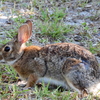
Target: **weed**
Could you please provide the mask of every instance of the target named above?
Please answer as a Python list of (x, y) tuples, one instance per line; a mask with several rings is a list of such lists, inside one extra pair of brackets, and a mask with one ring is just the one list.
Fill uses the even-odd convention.
[[(24, 93), (26, 93), (30, 90), (22, 90), (18, 87), (16, 85), (12, 85), (10, 86), (6, 84), (6, 85), (2, 87), (4, 88), (0, 88), (1, 93), (0, 94), (3, 94), (1, 95), (0, 96), (1, 100), (2, 99), (6, 98), (10, 100), (16, 100), (13, 98), (19, 99), (23, 97), (24, 99)], [(23, 93), (23, 96), (20, 94)]]
[(27, 20), (20, 15), (19, 16), (13, 19), (16, 23), (20, 23), (20, 24), (25, 22)]
[[(63, 10), (54, 9), (56, 10), (51, 14), (48, 14), (50, 13), (46, 10), (47, 11), (42, 11), (41, 14), (40, 19), (36, 24), (38, 28), (38, 30), (41, 30), (37, 33), (41, 33), (41, 34), (50, 36), (54, 38), (58, 38), (62, 36), (64, 35), (62, 34), (66, 34), (72, 31), (73, 29), (70, 25), (66, 25), (63, 23), (63, 19), (66, 14), (65, 14)], [(41, 20), (43, 21), (40, 21)]]
[(95, 46), (94, 47), (92, 42), (88, 42), (89, 48), (90, 51), (94, 54), (95, 54), (100, 51), (99, 46), (99, 44)]
[(11, 77), (14, 77), (14, 79), (17, 75), (16, 71), (13, 69), (13, 67), (6, 65), (5, 65), (7, 72), (9, 72)]
[(77, 93), (71, 93), (70, 91), (61, 93), (59, 90), (59, 86), (58, 88), (53, 90), (54, 91), (51, 91), (48, 89), (49, 85), (48, 83), (46, 87), (44, 83), (42, 83), (43, 87), (42, 85), (42, 89), (40, 89), (36, 87), (35, 88), (34, 94), (36, 94), (37, 98), (40, 99), (44, 100), (44, 98), (47, 98), (51, 100), (68, 100), (73, 99), (71, 100), (75, 99), (78, 95)]
[(0, 40), (0, 44), (6, 44), (9, 40), (7, 38), (4, 40)]
[(82, 26), (85, 31), (89, 30), (89, 28), (86, 22), (85, 22), (81, 24), (83, 25)]
[[(40, 26), (38, 26), (41, 31), (40, 32), (41, 34), (50, 36), (54, 38), (58, 38), (62, 36), (64, 35), (62, 34), (66, 34), (72, 31), (74, 29), (70, 28), (72, 27), (68, 25), (68, 26), (61, 23), (49, 22), (43, 22), (45, 23), (41, 22), (37, 24)], [(39, 32), (38, 31), (38, 33), (39, 33)]]
[(41, 38), (41, 40), (39, 37), (39, 42), (47, 44), (45, 43), (48, 43), (48, 39)]

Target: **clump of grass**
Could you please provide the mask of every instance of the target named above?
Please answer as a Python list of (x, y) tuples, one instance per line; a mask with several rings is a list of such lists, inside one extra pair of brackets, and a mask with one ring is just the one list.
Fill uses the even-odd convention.
[(0, 44), (6, 44), (9, 40), (7, 38), (4, 40), (0, 40)]
[(100, 47), (100, 44), (98, 44), (94, 46), (93, 47), (93, 43), (92, 42), (88, 42), (89, 52), (90, 50), (93, 54), (97, 54), (100, 50), (99, 45)]
[(72, 31), (74, 29), (69, 25), (65, 25), (63, 22), (63, 18), (65, 17), (66, 13), (65, 14), (64, 10), (55, 9), (55, 10), (52, 14), (48, 14), (50, 13), (46, 10), (46, 12), (44, 11), (41, 12), (40, 20), (38, 21), (36, 25), (37, 25), (39, 30), (41, 30), (37, 33), (41, 33), (41, 34), (50, 36), (56, 39), (64, 35), (65, 34), (66, 34)]
[(21, 24), (25, 22), (27, 20), (20, 15), (18, 17), (14, 18), (13, 17), (13, 21), (17, 23), (17, 24)]
[[(27, 90), (20, 89), (18, 86), (14, 85), (11, 85), (11, 86), (8, 84), (7, 83), (4, 87), (3, 85), (1, 89), (0, 87), (0, 97), (2, 100), (6, 99), (11, 100), (15, 100), (15, 98), (18, 100), (20, 100), (20, 98), (24, 98), (25, 94), (26, 93), (30, 90), (25, 89)], [(22, 94), (23, 94), (23, 95), (22, 96)]]
[(42, 30), (40, 32), (41, 34), (50, 36), (54, 38), (59, 38), (59, 37), (64, 35), (62, 34), (66, 34), (72, 31), (71, 25), (70, 27), (69, 25), (67, 26), (61, 23), (49, 22), (40, 22), (38, 27), (40, 28), (38, 29)]

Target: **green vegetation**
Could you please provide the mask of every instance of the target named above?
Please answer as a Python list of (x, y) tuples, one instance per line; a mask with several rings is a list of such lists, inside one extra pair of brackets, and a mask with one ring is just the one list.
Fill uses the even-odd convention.
[(38, 30), (40, 30), (36, 33), (39, 33), (43, 35), (51, 36), (51, 37), (56, 39), (64, 35), (65, 34), (72, 32), (73, 29), (74, 28), (69, 25), (65, 25), (63, 22), (63, 18), (64, 18), (66, 14), (65, 14), (64, 10), (54, 9), (54, 12), (51, 14), (49, 14), (49, 12), (47, 10), (45, 11), (42, 10), (41, 12), (41, 16), (39, 18), (41, 19), (37, 21), (36, 24), (38, 26)]
[(96, 45), (94, 47), (92, 42), (88, 42), (89, 48), (90, 51), (94, 54), (100, 53), (100, 43), (99, 43)]

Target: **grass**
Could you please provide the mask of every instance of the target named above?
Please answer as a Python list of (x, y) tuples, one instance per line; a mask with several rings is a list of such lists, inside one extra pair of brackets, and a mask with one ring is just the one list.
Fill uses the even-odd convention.
[(40, 27), (38, 28), (42, 31), (38, 32), (39, 33), (45, 35), (51, 36), (51, 37), (56, 39), (64, 35), (65, 34), (66, 34), (72, 31), (72, 30), (71, 26), (67, 25), (67, 26), (61, 23), (60, 24), (53, 22), (43, 22), (45, 23), (41, 22), (40, 22), (38, 27)]
[(74, 28), (69, 25), (65, 25), (63, 22), (63, 18), (64, 18), (66, 14), (65, 14), (64, 10), (60, 10), (56, 8), (57, 9), (52, 9), (55, 11), (51, 13), (53, 14), (50, 14), (47, 10), (45, 11), (42, 10), (41, 12), (41, 16), (39, 18), (41, 19), (37, 21), (36, 24), (38, 27), (37, 29), (40, 30), (36, 32), (39, 33), (43, 35), (51, 36), (51, 37), (56, 39), (64, 35), (65, 34), (67, 34), (73, 31)]
[[(9, 86), (9, 83), (7, 86), (7, 84), (2, 88), (0, 89), (1, 93), (0, 92), (1, 96), (0, 94), (1, 99), (6, 99), (7, 98), (9, 100), (14, 100), (16, 97), (16, 99), (20, 99), (20, 98), (24, 97), (25, 94), (23, 93), (26, 93), (30, 90), (22, 90), (19, 88), (17, 88), (19, 87), (15, 85)], [(23, 95), (24, 96), (21, 95), (22, 93)]]
[[(6, 11), (10, 9), (10, 16), (7, 11), (7, 15), (9, 19), (10, 18), (12, 22), (13, 23), (7, 26), (1, 27), (0, 28), (0, 32), (5, 32), (2, 34), (5, 34), (7, 38), (5, 39), (0, 39), (0, 44), (4, 44), (9, 41), (9, 39), (13, 38), (17, 33), (18, 29), (19, 26), (27, 20), (25, 19), (31, 19), (33, 22), (33, 29), (35, 34), (39, 34), (44, 36), (46, 36), (46, 38), (39, 38), (39, 42), (44, 43), (48, 43), (49, 41), (48, 37), (53, 38), (51, 39), (57, 42), (61, 42), (60, 39), (65, 38), (65, 39), (70, 37), (66, 37), (66, 35), (74, 32), (75, 28), (75, 27), (70, 25), (66, 25), (64, 22), (68, 13), (66, 13), (66, 6), (63, 5), (71, 2), (69, 1), (71, 0), (50, 0), (48, 4), (47, 0), (23, 0), (15, 0), (17, 1), (11, 0), (1, 0), (0, 3), (0, 11), (2, 12)], [(0, 65), (0, 100), (19, 100), (23, 99), (28, 100), (69, 100), (78, 100), (79, 98), (77, 93), (75, 92), (65, 91), (61, 92), (58, 88), (56, 89), (51, 90), (49, 89), (49, 85), (45, 85), (43, 82), (41, 89), (36, 86), (31, 89), (26, 89), (17, 85), (17, 82), (18, 84), (20, 78), (12, 67), (7, 65)], [(85, 21), (81, 26), (80, 28), (87, 33), (86, 34), (80, 34), (83, 36), (87, 36), (90, 40), (91, 36), (88, 33), (91, 29)], [(89, 42), (87, 41), (89, 48), (90, 51), (95, 54), (99, 49), (96, 48), (98, 47), (94, 47), (92, 42)], [(91, 95), (89, 95), (85, 98), (81, 98), (81, 100), (92, 100), (95, 98)], [(84, 8), (87, 4), (87, 2), (80, 2), (79, 0), (78, 5), (78, 6)], [(94, 14), (96, 15), (90, 16), (90, 20), (96, 20), (98, 17), (98, 13)], [(98, 32), (97, 28), (93, 27), (95, 28), (92, 27), (93, 31), (93, 33), (95, 32), (97, 33)], [(7, 3), (10, 5), (6, 6), (4, 5)], [(25, 9), (25, 12), (24, 12), (20, 10)], [(96, 99), (94, 100), (98, 100), (100, 99)], [(11, 8), (9, 7), (8, 6), (11, 6)], [(81, 33), (81, 29), (80, 32)]]

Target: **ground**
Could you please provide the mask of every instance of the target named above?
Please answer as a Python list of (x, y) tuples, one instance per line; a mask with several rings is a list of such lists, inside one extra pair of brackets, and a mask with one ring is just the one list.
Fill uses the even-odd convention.
[[(28, 19), (32, 20), (33, 26), (33, 34), (29, 42), (28, 41), (28, 45), (35, 45), (42, 46), (48, 44), (60, 42), (71, 42), (82, 46), (86, 48), (92, 52), (97, 58), (99, 62), (100, 51), (100, 47), (99, 49), (100, 43), (100, 0), (14, 0), (1, 0), (0, 3), (0, 44), (4, 44), (12, 38), (17, 34), (18, 28), (21, 25)], [(48, 90), (48, 87), (43, 86), (42, 91), (36, 87), (30, 90), (21, 88), (17, 86), (20, 81), (19, 77), (16, 73), (12, 68), (11, 66), (4, 65), (0, 65), (0, 95), (2, 100), (32, 100), (34, 97), (34, 100), (77, 100), (79, 99), (77, 93), (68, 92), (68, 91), (61, 92), (56, 89), (52, 90)], [(82, 100), (100, 100), (96, 98), (93, 98), (91, 94), (85, 98), (81, 99)]]

